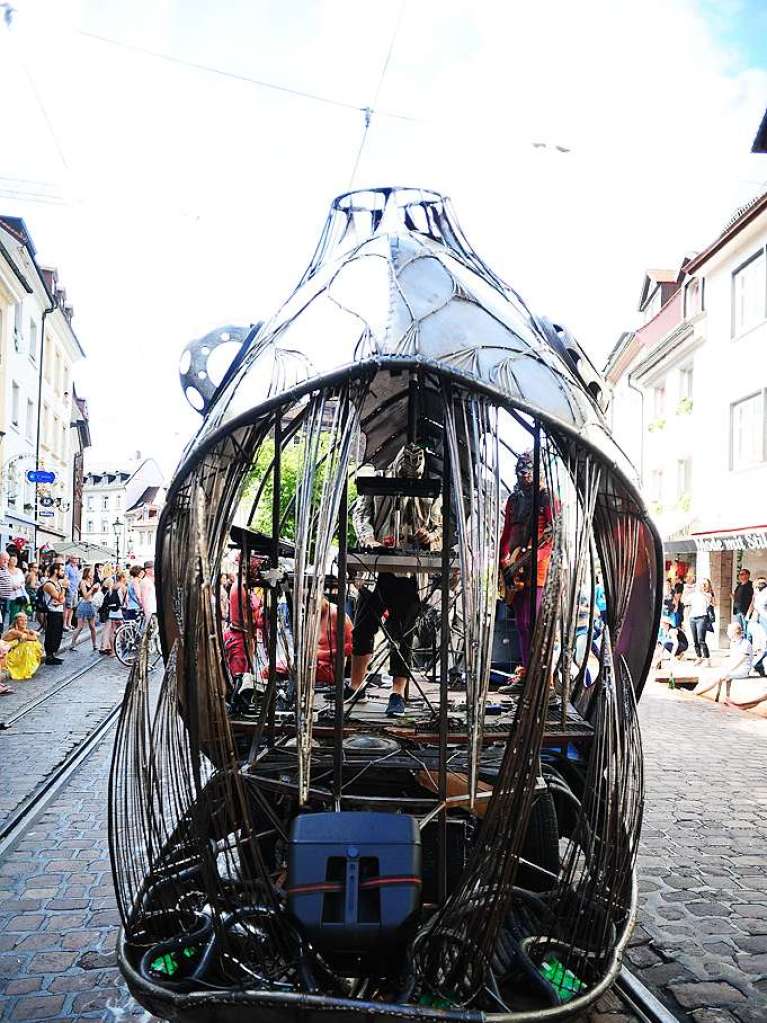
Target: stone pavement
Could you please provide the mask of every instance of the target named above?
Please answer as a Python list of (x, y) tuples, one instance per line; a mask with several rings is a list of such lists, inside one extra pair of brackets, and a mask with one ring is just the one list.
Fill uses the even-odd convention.
[[(63, 794), (52, 804), (0, 866), (0, 1021), (51, 1021), (55, 1023), (94, 1020), (122, 1023), (130, 1020), (152, 1023), (155, 1019), (132, 1000), (115, 964), (114, 949), (118, 922), (106, 842), (106, 782), (113, 736), (111, 732), (71, 779)], [(615, 994), (607, 993), (593, 1010), (572, 1023), (638, 1023), (634, 1015), (625, 1012)]]
[[(767, 747), (764, 721), (649, 682), (641, 707), (646, 758), (647, 804), (639, 864), (642, 912), (628, 957), (633, 971), (684, 1020), (699, 1023), (762, 1023), (767, 1020), (767, 830)], [(114, 945), (117, 921), (106, 843), (106, 786), (111, 734), (72, 778), (66, 788), (0, 866), (0, 984), (3, 988), (1, 1020), (151, 1020), (130, 998), (114, 964)], [(614, 995), (607, 995), (587, 1017), (590, 1023), (634, 1023)]]
[[(15, 693), (2, 697), (0, 704), (0, 720), (6, 721), (48, 692), (50, 697), (5, 729), (0, 730), (0, 753), (3, 769), (0, 773), (0, 825), (37, 785), (51, 775), (66, 757), (121, 698), (129, 671), (114, 658), (106, 658), (92, 653), (88, 636), (88, 646), (81, 645), (75, 653), (62, 653), (63, 664), (59, 666), (42, 665), (33, 679), (11, 682)], [(93, 669), (57, 693), (53, 691), (67, 678), (88, 665)]]
[(628, 955), (630, 967), (643, 982), (678, 1011), (683, 1008), (696, 1023), (765, 1023), (767, 1016), (767, 722), (748, 713), (731, 709), (649, 681), (639, 707), (644, 743), (647, 796), (639, 862), (641, 902), (640, 925)]

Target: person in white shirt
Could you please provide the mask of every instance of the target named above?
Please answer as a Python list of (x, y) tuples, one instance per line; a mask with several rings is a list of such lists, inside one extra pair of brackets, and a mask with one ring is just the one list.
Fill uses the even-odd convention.
[(704, 660), (707, 667), (710, 667), (710, 654), (706, 639), (710, 618), (709, 608), (713, 608), (715, 598), (710, 581), (703, 578), (689, 596), (689, 621), (697, 659), (695, 663), (699, 666)]
[(706, 680), (701, 679), (693, 691), (694, 695), (703, 695), (717, 687), (716, 702), (720, 697), (722, 684), (726, 684), (726, 698), (725, 702), (729, 702), (732, 680), (747, 678), (751, 670), (753, 654), (752, 645), (744, 635), (741, 626), (738, 622), (731, 622), (727, 629), (727, 634), (730, 640), (730, 647), (728, 657), (723, 666), (721, 674)]
[(140, 585), (140, 599), (147, 624), (151, 616), (156, 613), (157, 607), (154, 574), (154, 561), (144, 561), (144, 571), (145, 573)]
[[(764, 661), (767, 656), (767, 578), (760, 576), (756, 579), (752, 604), (750, 629), (755, 648), (761, 651), (760, 656), (754, 661), (753, 669), (758, 675), (765, 677)], [(758, 635), (758, 642), (753, 639)]]

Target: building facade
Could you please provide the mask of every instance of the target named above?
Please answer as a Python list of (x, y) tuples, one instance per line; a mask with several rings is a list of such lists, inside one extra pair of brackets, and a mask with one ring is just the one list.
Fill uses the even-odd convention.
[(613, 388), (612, 417), (615, 434), (640, 469), (645, 497), (662, 534), (668, 570), (680, 576), (691, 568), (698, 578), (710, 577), (717, 597), (717, 639), (722, 646), (731, 614), (731, 595), (740, 567), (749, 569), (752, 575), (767, 574), (767, 256), (767, 192), (739, 210), (716, 239), (700, 253), (684, 260), (679, 270), (648, 272), (642, 294), (643, 303), (654, 288), (666, 287), (662, 300), (636, 331), (622, 335), (610, 356), (605, 372)]
[[(20, 537), (32, 548), (52, 547), (71, 538), (77, 454), (91, 438), (74, 424), (79, 415), (72, 379), (73, 366), (85, 355), (71, 324), (73, 312), (55, 271), (39, 266), (34, 245), (23, 219), (0, 215), (0, 360), (2, 364), (0, 411), (4, 431), (0, 472), (0, 540), (3, 546), (11, 539)], [(45, 482), (32, 482), (27, 474), (39, 470), (53, 476)]]
[[(156, 532), (156, 516), (150, 517), (148, 513), (151, 508), (159, 509), (165, 480), (154, 458), (137, 458), (135, 462), (121, 468), (87, 472), (82, 493), (82, 540), (112, 550), (120, 562), (149, 560), (153, 555)], [(140, 551), (138, 545), (139, 537), (143, 541)], [(146, 541), (151, 534), (151, 547)], [(148, 514), (144, 520), (144, 509)]]

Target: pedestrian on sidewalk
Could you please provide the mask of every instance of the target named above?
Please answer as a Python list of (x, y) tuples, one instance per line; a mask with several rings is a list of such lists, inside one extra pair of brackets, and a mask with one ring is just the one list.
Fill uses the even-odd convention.
[(64, 629), (71, 632), (73, 628), (72, 621), (73, 613), (78, 602), (78, 591), (81, 575), (79, 567), (79, 559), (71, 554), (67, 559), (65, 568), (66, 584), (67, 589), (64, 616)]
[(144, 569), (138, 565), (132, 565), (129, 571), (129, 579), (127, 589), (125, 606), (123, 614), (125, 620), (136, 620), (139, 616), (142, 610), (141, 595), (141, 583), (144, 573)]
[(24, 573), (18, 566), (18, 558), (14, 555), (10, 555), (8, 565), (8, 571), (11, 582), (11, 587), (9, 605), (8, 611), (9, 615), (9, 622), (12, 623), (18, 613), (22, 611), (26, 611), (27, 605), (27, 598)]
[(750, 621), (750, 630), (752, 637), (752, 646), (760, 651), (760, 655), (753, 665), (753, 670), (763, 678), (765, 674), (763, 663), (767, 657), (767, 578), (761, 576), (756, 579)]
[(85, 566), (82, 573), (82, 577), (78, 585), (78, 601), (75, 613), (77, 625), (71, 640), (70, 651), (75, 652), (78, 638), (83, 628), (87, 625), (90, 631), (93, 651), (97, 650), (97, 642), (95, 621), (96, 617), (96, 609), (93, 600), (100, 587), (93, 578), (93, 571), (89, 566)]
[(46, 611), (46, 622), (44, 642), (46, 657), (46, 664), (53, 665), (64, 663), (57, 655), (63, 634), (63, 623), (66, 595), (64, 582), (65, 578), (64, 563), (57, 559), (49, 566), (48, 577), (43, 587), (43, 595)]
[(701, 679), (693, 691), (694, 695), (703, 695), (717, 687), (716, 702), (720, 699), (722, 683), (726, 685), (726, 702), (730, 700), (732, 680), (748, 678), (751, 671), (753, 651), (751, 644), (744, 634), (740, 622), (731, 622), (727, 629), (727, 634), (730, 640), (730, 647), (727, 659), (722, 667), (721, 672), (714, 677), (705, 680)]
[(141, 602), (145, 618), (147, 626), (152, 615), (156, 614), (157, 608), (154, 575), (154, 560), (149, 560), (144, 562), (144, 575), (141, 581)]
[(706, 667), (711, 667), (710, 652), (706, 640), (707, 632), (713, 630), (715, 596), (709, 579), (704, 578), (697, 586), (690, 599), (690, 623), (696, 655), (696, 665), (700, 665), (705, 662)]
[(9, 555), (4, 551), (0, 551), (0, 627), (4, 631), (7, 626), (9, 609), (13, 587), (13, 581), (9, 573)]
[(124, 574), (119, 572), (115, 580), (108, 576), (104, 584), (106, 591), (99, 615), (104, 624), (101, 642), (100, 653), (107, 656), (114, 656), (114, 636), (123, 620), (122, 610), (124, 599), (124, 586), (121, 586), (121, 580), (124, 585)]
[(748, 633), (748, 627), (747, 616), (752, 604), (754, 591), (750, 578), (750, 571), (742, 568), (738, 574), (738, 584), (732, 593), (733, 603), (733, 620), (738, 622), (745, 637)]

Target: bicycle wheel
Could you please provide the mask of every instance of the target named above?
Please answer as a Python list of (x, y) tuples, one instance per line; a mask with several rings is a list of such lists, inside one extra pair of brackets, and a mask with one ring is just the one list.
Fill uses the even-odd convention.
[(114, 646), (115, 654), (122, 664), (129, 667), (135, 662), (138, 648), (138, 634), (135, 623), (131, 620), (121, 625), (116, 632), (114, 638)]

